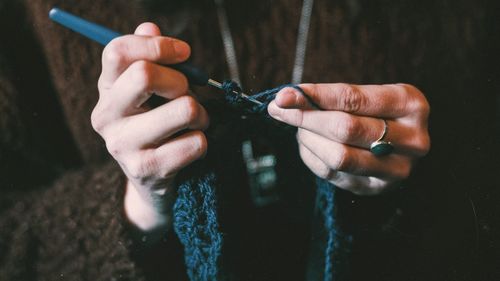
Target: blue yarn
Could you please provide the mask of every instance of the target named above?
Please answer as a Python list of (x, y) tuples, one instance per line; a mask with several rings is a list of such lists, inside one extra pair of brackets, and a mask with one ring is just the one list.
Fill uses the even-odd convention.
[(184, 256), (188, 275), (191, 281), (213, 280), (217, 280), (218, 270), (218, 260), (221, 253), (222, 243), (222, 235), (219, 230), (219, 226), (217, 221), (216, 204), (216, 199), (214, 187), (215, 177), (212, 173), (200, 179), (192, 179), (180, 185), (178, 189), (178, 197), (173, 207), (174, 221), (174, 228), (185, 250)]
[(322, 208), (323, 217), (324, 221), (324, 226), (327, 232), (327, 241), (325, 251), (324, 272), (323, 281), (333, 281), (333, 256), (335, 245), (335, 239), (337, 235), (335, 226), (334, 203), (335, 188), (331, 185), (322, 180), (318, 180), (318, 185), (317, 192), (319, 193), (319, 197), (324, 200), (324, 205)]
[[(291, 87), (297, 90), (301, 93), (307, 98), (303, 90), (298, 86), (294, 84), (285, 84), (278, 87), (266, 90), (252, 95), (252, 98), (263, 103), (259, 105), (255, 104), (249, 104), (243, 108), (247, 113), (259, 114), (264, 116), (270, 118), (267, 112), (267, 107), (272, 100), (274, 100), (277, 93), (284, 88)], [(242, 91), (239, 85), (235, 82), (231, 80), (225, 80), (222, 84), (222, 88), (225, 93), (225, 99), (227, 103), (233, 106), (239, 106), (244, 103), (244, 99), (236, 93), (241, 93)]]
[(321, 210), (323, 218), (323, 225), (326, 232), (327, 239), (326, 243), (325, 252), (323, 279), (325, 281), (348, 280), (348, 264), (349, 266), (348, 260), (350, 253), (352, 241), (352, 236), (342, 232), (337, 220), (337, 216), (335, 208), (335, 198), (337, 187), (323, 179), (317, 178), (317, 197), (316, 201), (317, 207)]
[[(201, 177), (188, 179), (178, 187), (178, 197), (174, 205), (173, 211), (174, 229), (184, 247), (185, 262), (188, 275), (191, 281), (214, 281), (218, 279), (219, 271), (219, 259), (221, 254), (223, 239), (217, 219), (217, 212), (215, 188), (215, 177), (213, 172)], [(340, 234), (336, 220), (334, 204), (336, 187), (324, 180), (318, 178), (317, 185), (317, 205), (322, 210), (323, 224), (327, 234), (324, 263), (324, 281), (342, 280), (338, 272), (333, 270), (341, 266), (350, 248), (351, 237)], [(307, 98), (304, 92), (299, 86), (292, 84), (287, 84), (255, 94), (251, 97), (263, 103), (259, 105), (247, 102), (236, 93), (243, 92), (237, 83), (230, 80), (223, 81), (222, 87), (225, 92), (225, 99), (228, 104), (248, 112), (272, 119), (267, 113), (267, 106), (275, 97), (280, 90), (286, 87), (292, 87), (300, 92)]]

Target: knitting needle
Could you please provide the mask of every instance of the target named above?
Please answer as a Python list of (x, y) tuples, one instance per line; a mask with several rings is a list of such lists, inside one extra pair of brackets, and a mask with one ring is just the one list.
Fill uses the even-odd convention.
[[(49, 13), (49, 18), (54, 21), (82, 35), (103, 45), (107, 45), (113, 39), (122, 35), (120, 33), (81, 18), (57, 8), (52, 8)], [(209, 85), (219, 89), (224, 90), (221, 83), (212, 79), (203, 70), (185, 62), (180, 64), (168, 65), (168, 66), (181, 72), (186, 76), (190, 84), (201, 86)], [(254, 103), (261, 106), (263, 103), (243, 93), (232, 90), (235, 94), (250, 102)]]
[[(259, 105), (262, 105), (263, 103), (241, 92), (238, 92), (234, 90), (231, 91), (247, 100), (255, 103)], [(221, 83), (212, 79), (208, 79), (207, 84), (208, 84), (219, 89), (224, 90)]]

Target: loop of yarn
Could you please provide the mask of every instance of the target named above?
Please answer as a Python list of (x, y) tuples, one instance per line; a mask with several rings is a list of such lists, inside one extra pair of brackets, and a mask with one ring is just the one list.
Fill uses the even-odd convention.
[(243, 109), (246, 113), (259, 114), (264, 116), (269, 117), (267, 113), (267, 107), (271, 101), (275, 99), (277, 93), (284, 88), (288, 87), (292, 87), (298, 91), (306, 97), (307, 97), (302, 89), (298, 86), (294, 84), (285, 84), (278, 87), (262, 91), (251, 96), (253, 99), (262, 103), (260, 105), (252, 103), (245, 101), (240, 94), (242, 91), (241, 87), (235, 81), (229, 80), (225, 80), (222, 84), (222, 89), (225, 94), (225, 99), (228, 104), (234, 107), (244, 108)]

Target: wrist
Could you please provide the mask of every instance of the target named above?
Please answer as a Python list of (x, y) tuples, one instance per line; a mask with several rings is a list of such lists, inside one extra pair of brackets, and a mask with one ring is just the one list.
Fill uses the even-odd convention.
[(147, 195), (142, 194), (132, 183), (131, 181), (127, 181), (124, 202), (124, 206), (125, 214), (130, 223), (141, 231), (146, 232), (151, 232), (162, 229), (163, 230), (171, 223), (171, 206), (173, 201), (166, 197), (171, 195), (166, 192), (169, 188), (162, 191), (148, 192)]

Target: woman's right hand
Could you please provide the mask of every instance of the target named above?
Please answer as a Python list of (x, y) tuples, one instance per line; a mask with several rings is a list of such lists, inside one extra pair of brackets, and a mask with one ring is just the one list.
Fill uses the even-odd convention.
[[(179, 63), (186, 60), (190, 54), (190, 47), (185, 42), (167, 37), (162, 37), (159, 28), (151, 23), (143, 23), (137, 27), (134, 35), (125, 35), (111, 41), (103, 51), (102, 62), (102, 71), (98, 84), (100, 96), (91, 118), (93, 128), (103, 137), (109, 152), (119, 164), (128, 178), (127, 189), (125, 197), (125, 211), (130, 221), (141, 230), (149, 231), (169, 223), (171, 205), (176, 193), (173, 183), (178, 171), (204, 155), (207, 149), (207, 142), (203, 131), (208, 127), (209, 119), (206, 111), (194, 98), (188, 95), (188, 83), (186, 77), (181, 73), (164, 65)], [(168, 102), (156, 108), (148, 108), (145, 102), (153, 93), (165, 98)]]

